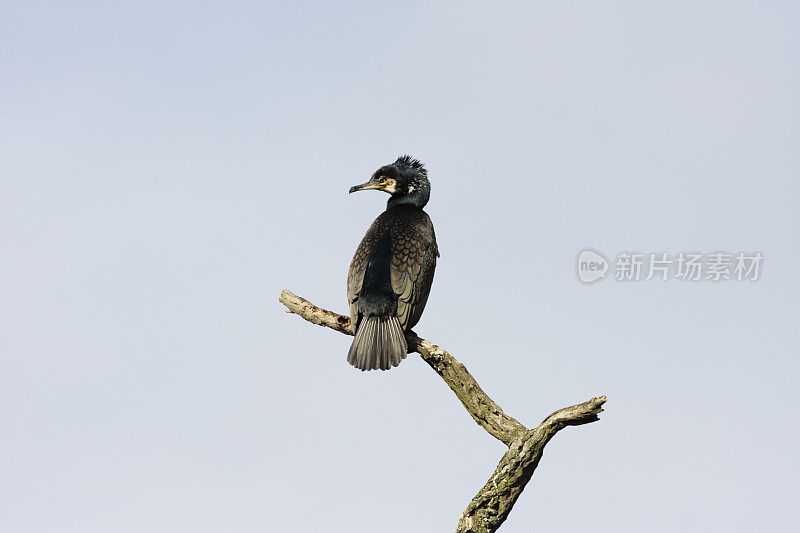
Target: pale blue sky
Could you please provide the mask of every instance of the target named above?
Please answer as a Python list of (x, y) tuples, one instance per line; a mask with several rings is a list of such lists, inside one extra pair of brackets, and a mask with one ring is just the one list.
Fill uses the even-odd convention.
[[(515, 3), (281, 3), (3, 2), (0, 6), (0, 420), (0, 530), (9, 532), (446, 531), (493, 470), (504, 448), (474, 423), (440, 379), (414, 354), (392, 372), (362, 374), (345, 363), (350, 339), (285, 314), (276, 300), (283, 287), (335, 311), (346, 312), (345, 275), (354, 248), (387, 199), (379, 193), (346, 194), (348, 189), (403, 152), (426, 161), (432, 185), (431, 214), (441, 251), (433, 292), (416, 332), (450, 350), (508, 413), (531, 426), (556, 409), (605, 393), (610, 398), (600, 423), (564, 430), (548, 446), (539, 468), (501, 531), (619, 532), (790, 531), (797, 523), (800, 432), (794, 407), (800, 399), (799, 245), (800, 10), (783, 3)], [(765, 257), (761, 280), (753, 283), (601, 282), (587, 287), (576, 279), (574, 259), (587, 246), (605, 252), (760, 251)]]

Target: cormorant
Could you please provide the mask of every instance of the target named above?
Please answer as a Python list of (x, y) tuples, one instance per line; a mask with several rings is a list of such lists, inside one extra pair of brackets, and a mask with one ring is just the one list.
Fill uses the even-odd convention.
[(426, 305), (433, 279), (436, 261), (439, 254), (432, 222), (423, 209), (430, 197), (430, 185), (424, 165), (418, 160), (406, 155), (400, 157), (393, 163), (379, 168), (366, 183), (352, 187), (350, 193), (363, 190), (381, 190), (390, 194), (386, 209), (371, 225), (356, 251), (349, 269), (347, 288), (351, 319), (355, 329), (355, 337), (348, 354), (348, 363), (362, 370), (380, 369), (387, 370), (398, 365), (407, 355), (407, 342), (404, 333), (417, 324)]

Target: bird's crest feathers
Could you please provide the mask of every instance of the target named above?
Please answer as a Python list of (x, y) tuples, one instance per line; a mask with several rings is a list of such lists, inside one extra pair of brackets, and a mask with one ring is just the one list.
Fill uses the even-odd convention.
[(425, 168), (423, 163), (417, 159), (409, 155), (402, 155), (396, 160), (395, 164), (402, 164), (410, 167), (418, 171), (423, 175), (427, 176), (427, 171)]

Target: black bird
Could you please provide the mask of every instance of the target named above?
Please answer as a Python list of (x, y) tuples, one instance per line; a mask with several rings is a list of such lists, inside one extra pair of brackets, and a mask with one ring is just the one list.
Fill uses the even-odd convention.
[(394, 163), (379, 168), (366, 183), (352, 187), (350, 193), (363, 190), (381, 190), (390, 194), (386, 210), (373, 222), (357, 249), (349, 269), (347, 288), (351, 319), (355, 329), (355, 337), (348, 354), (348, 363), (362, 370), (380, 369), (387, 370), (398, 365), (407, 355), (406, 332), (416, 325), (420, 318), (428, 298), (439, 253), (431, 220), (423, 210), (430, 197), (430, 186), (426, 170), (421, 162), (406, 155), (399, 157)]

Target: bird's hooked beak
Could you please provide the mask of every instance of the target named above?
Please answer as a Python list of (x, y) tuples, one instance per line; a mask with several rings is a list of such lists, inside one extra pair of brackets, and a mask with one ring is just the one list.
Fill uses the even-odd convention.
[(389, 178), (383, 177), (379, 179), (371, 179), (367, 182), (363, 184), (351, 187), (349, 191), (351, 193), (364, 190), (379, 190), (384, 191), (391, 195), (395, 194), (397, 191), (397, 181), (393, 178)]
[(379, 182), (372, 180), (367, 182), (359, 185), (354, 186), (349, 189), (349, 193), (366, 190), (382, 190), (383, 186)]

